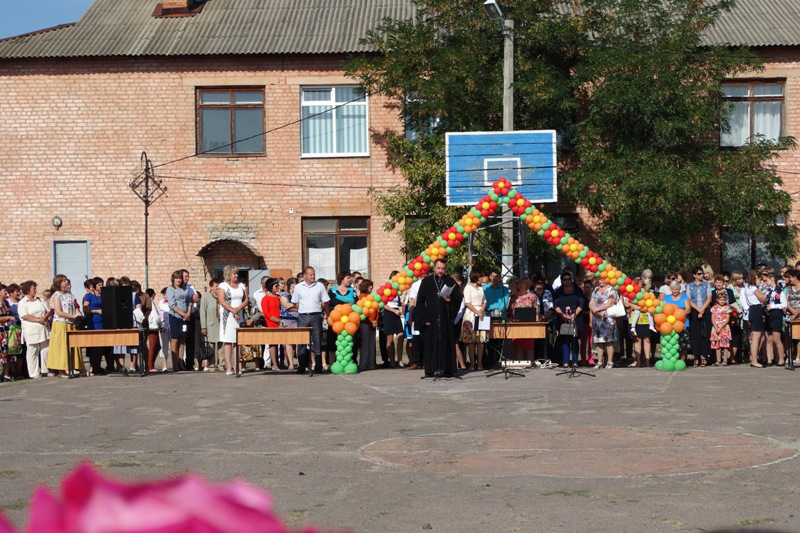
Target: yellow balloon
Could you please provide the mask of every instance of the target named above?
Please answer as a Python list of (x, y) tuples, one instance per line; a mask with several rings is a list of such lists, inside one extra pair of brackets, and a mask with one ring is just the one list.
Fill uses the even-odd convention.
[(674, 324), (676, 321), (676, 317), (672, 315), (671, 314), (668, 318), (667, 316), (667, 320), (670, 324)]
[(483, 202), (482, 206), (484, 210), (488, 210), (490, 208), (490, 204), (487, 202)]
[(558, 237), (559, 233), (557, 230), (552, 230), (551, 232), (551, 236), (554, 237)]
[(595, 265), (597, 262), (596, 258), (592, 257), (593, 258), (590, 258), (588, 262), (589, 262), (590, 265)]
[(630, 284), (626, 286), (626, 292), (632, 292), (634, 290), (634, 286), (631, 284)]
[(541, 221), (541, 217), (537, 215), (536, 214), (533, 218), (533, 222), (536, 223), (540, 223)]
[(341, 320), (341, 322), (346, 324), (349, 320), (349, 317), (347, 315), (343, 315), (340, 320)]
[(453, 234), (452, 232), (448, 234), (449, 241), (450, 240), (455, 240), (456, 236), (454, 232)]
[(570, 247), (570, 251), (574, 252), (578, 250), (578, 248), (576, 244), (571, 244)]

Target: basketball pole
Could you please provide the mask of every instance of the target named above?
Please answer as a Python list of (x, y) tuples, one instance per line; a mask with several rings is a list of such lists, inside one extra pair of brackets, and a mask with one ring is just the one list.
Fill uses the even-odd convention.
[[(513, 34), (514, 26), (513, 20), (503, 19), (504, 50), (503, 67), (503, 131), (514, 132), (514, 38)], [(514, 232), (512, 214), (508, 205), (503, 205), (501, 214), (502, 222), (502, 254), (501, 258), (502, 268), (502, 275), (504, 282), (508, 282), (509, 278), (513, 276), (514, 253), (513, 249), (514, 239)]]

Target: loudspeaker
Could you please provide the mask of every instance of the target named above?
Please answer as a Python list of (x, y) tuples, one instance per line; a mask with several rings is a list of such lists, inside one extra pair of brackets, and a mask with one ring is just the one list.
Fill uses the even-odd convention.
[(133, 309), (132, 292), (130, 286), (109, 286), (101, 288), (101, 299), (102, 319), (103, 329), (129, 329), (133, 328)]
[(528, 308), (521, 307), (514, 309), (514, 322), (534, 322), (536, 318), (536, 309), (531, 307)]

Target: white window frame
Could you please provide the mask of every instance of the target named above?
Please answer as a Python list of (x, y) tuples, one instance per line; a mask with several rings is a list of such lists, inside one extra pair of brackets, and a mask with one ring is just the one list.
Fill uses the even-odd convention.
[[(302, 118), (302, 107), (317, 107), (323, 105), (329, 105), (333, 111), (332, 115), (333, 125), (333, 140), (332, 145), (335, 149), (337, 142), (336, 114), (334, 109), (343, 103), (336, 103), (335, 92), (336, 88), (347, 89), (358, 89), (359, 85), (324, 85), (320, 86), (301, 86), (300, 91), (301, 122), (300, 129), (300, 159), (337, 158), (370, 157), (369, 125), (370, 121), (369, 104), (369, 97), (365, 93), (363, 102), (355, 102), (346, 104), (347, 107), (352, 106), (364, 106), (366, 111), (365, 116), (365, 124), (366, 152), (358, 152), (340, 153), (336, 152), (328, 153), (317, 153), (309, 154), (303, 153), (303, 136), (304, 126)], [(322, 89), (331, 89), (331, 99), (328, 101), (318, 101), (304, 102), (304, 90), (319, 90)]]

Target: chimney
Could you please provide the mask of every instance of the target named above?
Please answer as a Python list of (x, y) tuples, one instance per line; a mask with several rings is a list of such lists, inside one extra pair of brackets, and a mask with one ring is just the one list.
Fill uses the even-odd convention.
[(152, 15), (159, 18), (163, 17), (186, 16), (193, 16), (199, 14), (202, 10), (207, 0), (162, 0), (156, 7)]
[(188, 10), (193, 0), (163, 0), (162, 4), (162, 8), (164, 11), (171, 10)]

